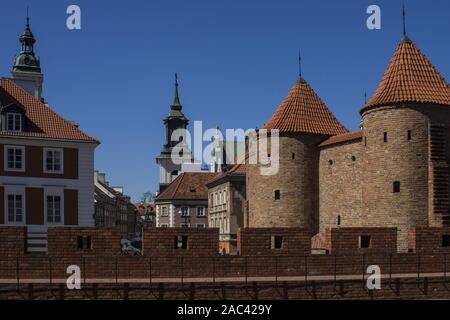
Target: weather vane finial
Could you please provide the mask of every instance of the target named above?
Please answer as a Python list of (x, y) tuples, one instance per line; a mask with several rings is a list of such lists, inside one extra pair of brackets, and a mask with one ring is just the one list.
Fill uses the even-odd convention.
[(299, 63), (299, 78), (302, 79), (302, 73), (301, 58), (301, 54), (300, 50), (298, 55)]
[(29, 6), (27, 6), (26, 22), (27, 26), (29, 26), (29, 19), (30, 21), (29, 16)]
[(403, 18), (403, 35), (406, 36), (406, 18), (405, 5), (403, 4), (402, 14)]

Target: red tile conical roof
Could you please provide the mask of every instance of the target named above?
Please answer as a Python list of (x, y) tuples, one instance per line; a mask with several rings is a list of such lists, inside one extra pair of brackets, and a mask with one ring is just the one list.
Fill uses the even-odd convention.
[(264, 127), (267, 130), (277, 129), (281, 132), (297, 132), (317, 134), (334, 135), (345, 133), (348, 131), (338, 121), (320, 98), (306, 81), (299, 79), (294, 85), (287, 96), (276, 110)]
[(448, 84), (422, 52), (416, 46), (406, 35), (397, 48), (391, 60), (375, 93), (360, 112), (362, 113), (368, 108), (376, 106), (400, 103), (430, 103), (446, 105), (450, 105), (450, 89)]

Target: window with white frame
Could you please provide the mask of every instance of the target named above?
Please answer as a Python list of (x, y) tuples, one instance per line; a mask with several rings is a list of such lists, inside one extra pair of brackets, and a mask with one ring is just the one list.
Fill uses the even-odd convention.
[(160, 224), (160, 227), (163, 228), (167, 228), (168, 226), (168, 224), (164, 223), (165, 224)]
[(205, 228), (205, 224), (202, 223), (198, 223), (196, 224), (197, 228)]
[(4, 159), (5, 167), (5, 171), (25, 171), (25, 147), (21, 146), (5, 146)]
[(8, 193), (7, 196), (7, 201), (6, 206), (7, 204), (8, 223), (24, 223), (24, 195), (20, 193)]
[(197, 207), (197, 216), (205, 216), (205, 207)]
[(47, 223), (55, 223), (57, 224), (62, 222), (62, 200), (60, 195), (47, 195), (46, 198)]
[(63, 171), (63, 149), (48, 148), (44, 148), (44, 172), (55, 173), (62, 173)]
[(168, 216), (168, 210), (167, 206), (162, 206), (161, 209), (161, 216)]
[(7, 128), (6, 126), (7, 131), (20, 132), (22, 131), (22, 114), (18, 113), (7, 113), (6, 117), (7, 119)]
[(190, 224), (188, 223), (181, 223), (180, 226), (182, 228), (190, 228)]
[(181, 209), (181, 216), (189, 216), (189, 208), (186, 206), (182, 206)]

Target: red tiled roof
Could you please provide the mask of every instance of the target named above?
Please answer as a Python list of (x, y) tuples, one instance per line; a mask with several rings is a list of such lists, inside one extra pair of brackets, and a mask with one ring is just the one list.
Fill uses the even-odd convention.
[(149, 209), (149, 211), (153, 211), (155, 210), (155, 206), (154, 203), (133, 203), (134, 207), (138, 210), (144, 210)]
[(350, 132), (335, 136), (333, 136), (324, 141), (319, 145), (320, 147), (332, 145), (342, 143), (348, 142), (360, 139), (362, 139), (363, 134), (362, 131), (358, 130), (359, 131)]
[(237, 163), (227, 171), (220, 173), (216, 174), (218, 175), (214, 177), (206, 182), (206, 185), (209, 185), (211, 183), (218, 181), (223, 178), (232, 175), (237, 175), (241, 176), (246, 174), (246, 164), (244, 163), (239, 163), (240, 162)]
[(0, 136), (11, 136), (28, 137), (45, 138), (67, 140), (76, 140), (90, 142), (99, 142), (94, 138), (89, 136), (83, 132), (74, 125), (67, 121), (43, 103), (39, 101), (33, 96), (9, 79), (0, 79), (0, 100), (4, 106), (14, 103), (25, 108), (25, 115), (27, 119), (27, 132), (16, 132), (0, 131)]
[(381, 105), (385, 105), (410, 102), (415, 103), (430, 103), (446, 105), (450, 105), (450, 89), (448, 84), (422, 52), (416, 46), (412, 41), (405, 37), (398, 46), (391, 60), (375, 93), (363, 108), (361, 112), (370, 107)]
[(264, 127), (266, 130), (277, 129), (281, 132), (299, 132), (317, 134), (335, 135), (348, 132), (338, 121), (324, 103), (314, 91), (308, 83), (301, 78), (294, 85), (287, 96), (276, 110)]
[(246, 174), (246, 164), (244, 163), (237, 163), (228, 171), (227, 171), (228, 173), (241, 174)]
[(165, 190), (158, 195), (155, 200), (156, 201), (166, 200), (189, 199), (195, 200), (196, 199), (208, 199), (208, 189), (206, 183), (213, 178), (221, 174), (220, 173), (198, 172), (183, 172), (173, 181), (167, 186)]

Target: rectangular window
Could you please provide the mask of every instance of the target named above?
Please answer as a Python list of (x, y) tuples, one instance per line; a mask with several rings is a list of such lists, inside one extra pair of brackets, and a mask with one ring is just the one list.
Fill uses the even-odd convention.
[(21, 132), (22, 130), (22, 115), (19, 113), (8, 113), (7, 116), (7, 131)]
[(160, 227), (163, 228), (167, 228), (168, 226), (168, 224), (160, 224)]
[(189, 216), (189, 208), (187, 206), (183, 206), (182, 208), (181, 206), (181, 216)]
[(197, 207), (197, 216), (201, 217), (205, 216), (205, 207)]
[(442, 238), (442, 247), (450, 247), (450, 235), (443, 235)]
[(55, 173), (62, 173), (63, 171), (63, 149), (56, 149), (44, 148), (44, 172)]
[(281, 236), (271, 236), (271, 249), (282, 249), (283, 245), (283, 237)]
[(11, 223), (23, 223), (24, 221), (24, 207), (23, 198), (24, 198), (22, 194), (8, 194), (7, 197), (7, 202), (8, 222)]
[(180, 226), (182, 228), (190, 228), (190, 224), (188, 223), (181, 223)]
[(46, 197), (47, 215), (47, 222), (50, 223), (61, 223), (61, 196), (57, 195), (49, 195)]
[(280, 200), (281, 196), (280, 190), (275, 190), (274, 193), (274, 200)]
[(365, 235), (361, 235), (359, 238), (359, 248), (363, 249), (370, 248), (371, 246), (371, 236)]
[(21, 146), (5, 146), (5, 155), (4, 159), (5, 165), (5, 171), (21, 171), (21, 172), (25, 171), (25, 147)]
[(92, 249), (92, 243), (91, 236), (77, 236), (77, 248), (80, 249)]
[(183, 236), (175, 236), (174, 242), (175, 246), (175, 249), (187, 249), (188, 245), (188, 236), (181, 235)]
[(393, 181), (393, 192), (396, 193), (400, 193), (401, 187), (401, 185), (399, 181), (395, 181), (394, 183)]
[(164, 207), (161, 207), (161, 216), (167, 216), (168, 214), (168, 208), (166, 206), (162, 206)]
[(388, 141), (388, 134), (389, 133), (385, 132), (384, 131), (383, 136), (384, 143), (387, 143)]
[(205, 228), (205, 224), (199, 224), (199, 223), (195, 226), (198, 228)]
[(412, 140), (412, 131), (410, 130), (408, 130), (407, 135), (407, 140), (410, 141)]

